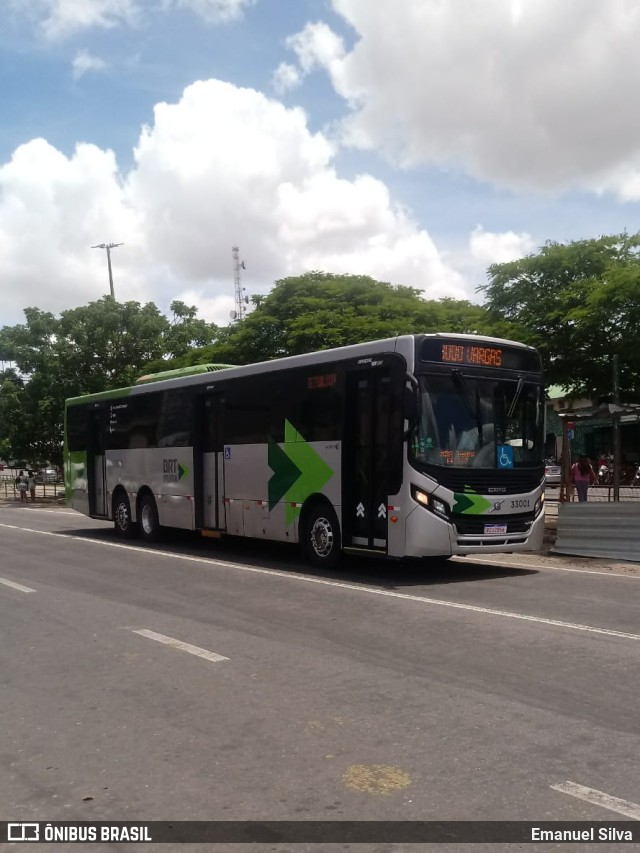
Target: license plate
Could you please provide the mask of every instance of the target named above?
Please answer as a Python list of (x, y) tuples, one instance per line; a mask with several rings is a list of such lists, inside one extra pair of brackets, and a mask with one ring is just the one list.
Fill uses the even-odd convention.
[(498, 535), (507, 533), (507, 524), (485, 524), (484, 529), (484, 533), (488, 535)]

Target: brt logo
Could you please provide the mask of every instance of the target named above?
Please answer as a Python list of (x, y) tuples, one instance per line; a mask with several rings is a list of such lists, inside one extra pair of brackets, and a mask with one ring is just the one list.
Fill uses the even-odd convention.
[(163, 459), (163, 482), (177, 482), (187, 476), (190, 471), (176, 459)]

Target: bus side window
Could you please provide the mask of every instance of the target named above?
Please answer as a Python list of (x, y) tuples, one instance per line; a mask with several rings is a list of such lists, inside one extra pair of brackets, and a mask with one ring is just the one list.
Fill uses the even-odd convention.
[(341, 403), (340, 398), (335, 388), (331, 388), (309, 392), (309, 395), (300, 400), (295, 412), (296, 427), (306, 441), (315, 441), (338, 440), (341, 434)]
[(189, 447), (192, 442), (192, 420), (193, 398), (188, 388), (163, 392), (158, 423), (157, 440), (157, 447)]
[(249, 444), (266, 442), (269, 428), (270, 401), (268, 384), (260, 377), (252, 378), (235, 382), (230, 384), (225, 396), (224, 444)]
[(126, 409), (118, 414), (118, 428), (110, 437), (110, 449), (127, 449), (152, 448), (157, 446), (157, 433), (161, 399), (161, 393), (155, 392), (128, 397)]
[(67, 410), (67, 436), (68, 448), (70, 452), (86, 450), (88, 437), (88, 413), (86, 405), (79, 405), (75, 406), (69, 406)]

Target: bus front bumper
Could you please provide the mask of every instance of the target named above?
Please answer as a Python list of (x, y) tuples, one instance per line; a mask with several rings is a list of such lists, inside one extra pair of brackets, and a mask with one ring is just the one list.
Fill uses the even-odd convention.
[[(425, 509), (418, 507), (408, 515), (406, 522), (406, 544), (408, 557), (448, 556), (487, 553), (533, 552), (540, 551), (543, 543), (545, 524), (543, 511), (533, 520), (529, 528), (525, 531), (509, 533), (484, 533), (460, 534), (454, 524), (430, 514), (428, 524), (425, 523)], [(496, 517), (487, 518), (487, 525), (496, 522)]]

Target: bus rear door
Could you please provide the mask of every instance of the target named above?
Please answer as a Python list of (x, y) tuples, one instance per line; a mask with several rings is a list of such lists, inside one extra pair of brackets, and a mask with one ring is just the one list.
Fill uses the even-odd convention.
[(105, 407), (97, 403), (95, 408), (91, 409), (88, 414), (87, 457), (87, 485), (89, 501), (89, 512), (90, 516), (106, 517), (107, 513), (106, 498), (106, 467), (105, 446), (106, 432), (108, 428)]
[(194, 432), (194, 456), (196, 519), (196, 528), (208, 530), (226, 530), (224, 495), (224, 459), (222, 425), (224, 402), (221, 394), (208, 394), (199, 398), (195, 407), (196, 417), (196, 428)]

